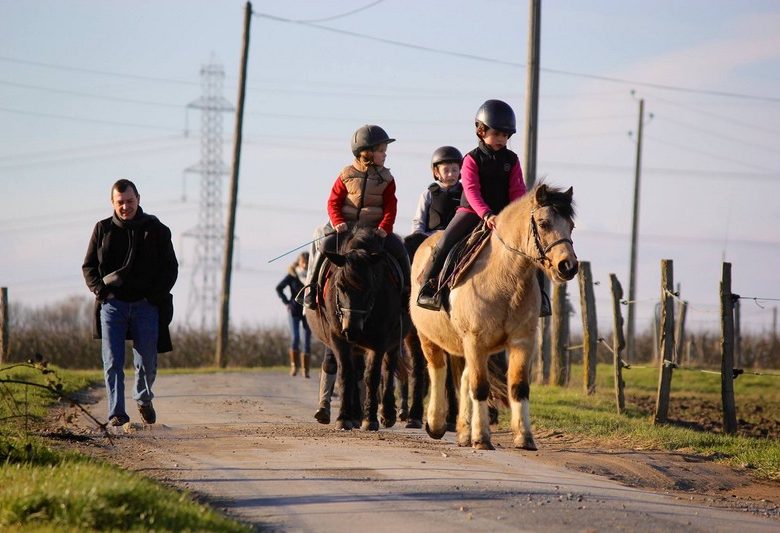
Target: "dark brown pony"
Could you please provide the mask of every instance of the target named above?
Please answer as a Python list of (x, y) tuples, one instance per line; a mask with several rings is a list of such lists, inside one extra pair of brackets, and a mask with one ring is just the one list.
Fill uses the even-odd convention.
[[(321, 303), (316, 310), (306, 309), (305, 314), (312, 330), (319, 339), (334, 351), (339, 367), (338, 377), (343, 395), (335, 427), (341, 429), (353, 429), (362, 418), (361, 429), (375, 431), (379, 429), (378, 411), (380, 389), (382, 397), (382, 422), (385, 427), (391, 427), (396, 421), (395, 393), (393, 379), (387, 379), (384, 387), (380, 387), (384, 358), (386, 375), (392, 376), (396, 368), (400, 343), (410, 324), (408, 313), (402, 311), (402, 276), (400, 270), (396, 268), (392, 256), (384, 251), (372, 228), (357, 228), (352, 237), (341, 246), (340, 253), (326, 252), (330, 271), (327, 275)], [(365, 401), (361, 410), (358, 389), (358, 369), (360, 365), (356, 358), (365, 356)]]

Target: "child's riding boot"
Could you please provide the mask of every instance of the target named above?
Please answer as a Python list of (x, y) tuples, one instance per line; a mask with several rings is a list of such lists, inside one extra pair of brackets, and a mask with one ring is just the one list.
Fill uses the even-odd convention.
[(545, 276), (542, 270), (537, 269), (537, 280), (540, 290), (541, 300), (539, 317), (546, 317), (551, 316), (551, 304), (550, 299), (545, 290)]
[(417, 299), (417, 305), (426, 309), (437, 311), (441, 309), (441, 297), (437, 287), (436, 278), (438, 274), (438, 269), (434, 269), (437, 262), (438, 251), (435, 247), (427, 262), (421, 277), (423, 281), (420, 288)]
[(299, 362), (299, 357), (298, 359), (299, 354), (298, 350), (292, 349), (292, 347), (289, 351), (290, 362), (291, 368), (290, 372), (290, 376), (296, 376), (298, 373), (300, 365)]
[(331, 404), (331, 399), (333, 392), (337, 375), (335, 374), (329, 374), (322, 370), (320, 374), (319, 397), (320, 397), (319, 408), (314, 416), (317, 421), (322, 424), (330, 424), (331, 412), (330, 408)]
[(310, 378), (310, 370), (311, 354), (307, 352), (303, 352), (302, 355), (303, 365), (304, 377), (306, 378)]

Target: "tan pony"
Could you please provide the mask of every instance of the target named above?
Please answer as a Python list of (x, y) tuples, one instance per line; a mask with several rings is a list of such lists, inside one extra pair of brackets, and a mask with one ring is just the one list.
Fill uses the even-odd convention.
[[(444, 436), (446, 408), (445, 388), (446, 372), (445, 352), (465, 357), (465, 368), (461, 378), (457, 434), (458, 445), (492, 450), (487, 403), (489, 391), (487, 363), (489, 355), (506, 349), (508, 356), (507, 380), (515, 447), (536, 450), (531, 428), (529, 409), (530, 371), (533, 358), (540, 302), (540, 294), (535, 269), (541, 268), (553, 283), (563, 283), (573, 278), (579, 269), (571, 238), (573, 220), (572, 187), (564, 192), (542, 184), (509, 205), (496, 216), (496, 228), (474, 262), (449, 295), (449, 310), (431, 311), (411, 303), (411, 315), (427, 360), (431, 384), (425, 431), (436, 440)], [(417, 251), (413, 265), (413, 296), (419, 292), (419, 275), (440, 235), (435, 233), (423, 243)]]

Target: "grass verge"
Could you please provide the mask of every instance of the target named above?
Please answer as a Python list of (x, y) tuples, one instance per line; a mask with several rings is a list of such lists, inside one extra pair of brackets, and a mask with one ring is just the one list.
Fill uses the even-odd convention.
[[(42, 388), (5, 382), (0, 384), (0, 498), (0, 528), (7, 530), (76, 531), (94, 530), (165, 531), (204, 531), (239, 532), (252, 531), (249, 527), (230, 519), (195, 501), (190, 494), (160, 485), (142, 476), (82, 455), (54, 450), (31, 432), (56, 399)], [(56, 370), (62, 393), (72, 394), (102, 380), (101, 372), (70, 371)], [(53, 376), (28, 367), (16, 367), (6, 370), (0, 369), (0, 380), (25, 381), (42, 384)]]
[[(780, 480), (780, 443), (777, 439), (727, 435), (710, 431), (700, 431), (673, 424), (654, 425), (652, 414), (637, 406), (654, 405), (658, 370), (654, 368), (634, 368), (624, 371), (626, 411), (622, 416), (617, 413), (610, 365), (600, 365), (598, 369), (596, 394), (589, 396), (582, 392), (582, 367), (573, 367), (571, 387), (537, 386), (532, 388), (532, 420), (537, 432), (552, 432), (595, 441), (607, 447), (624, 447), (636, 449), (656, 449), (692, 453), (708, 457), (731, 466), (749, 468), (758, 479)], [(694, 398), (703, 402), (720, 402), (720, 379), (718, 375), (695, 372), (675, 372), (672, 385), (671, 404), (689, 402)], [(744, 375), (734, 382), (738, 408), (756, 404), (763, 406), (762, 410), (771, 413), (780, 413), (780, 389), (772, 376), (754, 376)], [(502, 412), (500, 424), (505, 430), (509, 427), (508, 412)]]

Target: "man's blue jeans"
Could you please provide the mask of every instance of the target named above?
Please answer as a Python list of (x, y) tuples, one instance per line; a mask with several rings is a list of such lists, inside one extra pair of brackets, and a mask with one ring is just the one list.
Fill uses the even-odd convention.
[(157, 374), (158, 309), (145, 299), (134, 302), (125, 302), (112, 298), (102, 304), (100, 313), (102, 336), (102, 357), (108, 397), (108, 419), (115, 416), (126, 417), (124, 380), (125, 342), (128, 336), (133, 339), (133, 359), (135, 370), (135, 381), (133, 393), (133, 399), (140, 404), (150, 404), (153, 398), (152, 389)]

